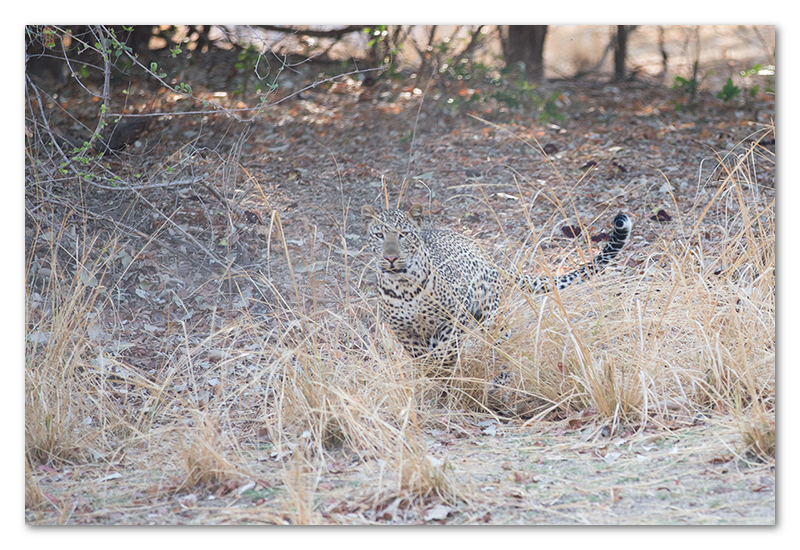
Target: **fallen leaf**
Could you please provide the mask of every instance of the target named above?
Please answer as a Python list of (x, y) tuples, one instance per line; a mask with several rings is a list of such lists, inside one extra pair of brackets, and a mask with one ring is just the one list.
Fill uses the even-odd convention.
[(49, 333), (39, 331), (35, 331), (27, 334), (27, 340), (32, 343), (39, 344), (43, 344), (47, 343)]
[(733, 455), (724, 455), (716, 457), (715, 457), (708, 461), (709, 464), (721, 464), (729, 462), (733, 457)]
[(626, 173), (627, 171), (626, 167), (623, 166), (614, 161), (612, 161), (612, 169), (617, 172), (620, 173)]
[(483, 435), (495, 436), (497, 432), (497, 425), (495, 424), (491, 424), (482, 430)]
[(511, 472), (512, 480), (513, 481), (517, 483), (522, 483), (528, 480), (530, 476), (523, 474), (522, 474), (516, 471), (512, 471), (514, 472)]
[(442, 504), (437, 504), (426, 512), (424, 519), (426, 521), (439, 520), (445, 520), (452, 510), (452, 507)]
[(50, 493), (43, 491), (42, 492), (42, 493), (48, 501), (49, 501), (53, 504), (60, 507), (61, 505), (61, 501), (55, 496)]
[(672, 220), (671, 216), (664, 210), (663, 209), (659, 209), (655, 215), (650, 217), (652, 220), (662, 222), (667, 222)]
[(294, 265), (293, 269), (295, 273), (311, 273), (321, 271), (326, 268), (327, 262), (323, 261), (316, 261), (310, 264), (310, 265), (302, 261)]
[(255, 482), (251, 481), (237, 488), (237, 495), (240, 496), (247, 491), (253, 489), (255, 486)]
[(101, 483), (103, 482), (112, 480), (117, 479), (122, 477), (122, 474), (118, 472), (115, 472), (97, 480), (97, 483)]
[(622, 453), (618, 451), (612, 451), (608, 453), (603, 457), (603, 458), (605, 462), (609, 464), (613, 464), (621, 455), (622, 457)]
[(258, 213), (246, 210), (244, 213), (246, 221), (251, 224), (264, 225)]

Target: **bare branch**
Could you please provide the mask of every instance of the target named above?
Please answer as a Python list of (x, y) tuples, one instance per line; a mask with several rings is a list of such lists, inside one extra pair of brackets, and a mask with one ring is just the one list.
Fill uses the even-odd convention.
[(100, 135), (100, 131), (105, 127), (107, 112), (110, 105), (110, 92), (111, 66), (109, 49), (110, 43), (107, 32), (103, 26), (97, 26), (96, 30), (92, 29), (93, 33), (97, 33), (98, 42), (101, 47), (100, 51), (104, 64), (103, 72), (104, 76), (103, 90), (102, 95), (103, 103), (101, 107), (97, 127), (90, 137), (88, 144), (89, 147), (93, 147)]
[(332, 38), (339, 38), (347, 34), (355, 32), (362, 32), (370, 26), (357, 25), (353, 25), (338, 29), (324, 31), (322, 30), (300, 29), (295, 28), (269, 25), (254, 25), (264, 30), (269, 31), (281, 32), (288, 34), (294, 34), (313, 37)]

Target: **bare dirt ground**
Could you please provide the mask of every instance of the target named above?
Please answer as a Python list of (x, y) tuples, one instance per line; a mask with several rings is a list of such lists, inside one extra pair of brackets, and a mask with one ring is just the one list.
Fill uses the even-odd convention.
[[(158, 380), (168, 369), (173, 351), (195, 336), (213, 333), (244, 306), (265, 328), (287, 311), (287, 303), (317, 312), (334, 311), (356, 293), (371, 293), (359, 210), (362, 204), (424, 203), (430, 212), (430, 226), (452, 228), (475, 237), (497, 256), (509, 253), (507, 242), (526, 242), (530, 226), (517, 207), (526, 202), (533, 225), (554, 239), (541, 250), (545, 262), (562, 266), (564, 250), (578, 259), (574, 243), (557, 230), (564, 225), (585, 225), (590, 236), (606, 230), (609, 217), (623, 209), (634, 218), (634, 236), (617, 268), (627, 274), (643, 271), (660, 244), (685, 237), (703, 216), (698, 197), (715, 195), (712, 174), (724, 152), (745, 148), (773, 131), (775, 99), (758, 93), (751, 100), (725, 103), (704, 91), (692, 109), (676, 91), (643, 83), (612, 84), (551, 81), (539, 90), (544, 96), (558, 89), (558, 120), (540, 121), (534, 113), (494, 103), (439, 103), (427, 86), (383, 81), (372, 88), (344, 79), (306, 91), (265, 110), (253, 122), (238, 122), (222, 115), (183, 116), (192, 106), (168, 90), (126, 83), (129, 103), (136, 108), (177, 114), (159, 117), (136, 144), (107, 158), (109, 171), (144, 185), (138, 194), (103, 184), (76, 189), (71, 180), (56, 182), (51, 204), (79, 203), (92, 228), (116, 221), (132, 239), (118, 250), (121, 261), (153, 234), (156, 240), (121, 271), (110, 326), (124, 327), (121, 334), (95, 333), (91, 337), (106, 348), (115, 341), (126, 367)], [(257, 422), (265, 417), (233, 413), (229, 423), (241, 436), (232, 446), (246, 473), (189, 487), (185, 465), (142, 435), (108, 429), (109, 439), (130, 437), (121, 452), (88, 449), (95, 459), (34, 464), (30, 475), (47, 502), (24, 512), (27, 524), (481, 524), (775, 524), (775, 462), (761, 462), (743, 452), (740, 428), (728, 411), (710, 408), (655, 416), (649, 424), (632, 423), (615, 430), (591, 411), (535, 421), (441, 410), (420, 428), (435, 476), (441, 476), (452, 498), (413, 499), (391, 490), (396, 475), (382, 458), (339, 450), (324, 454), (313, 469), (275, 443)], [(206, 82), (205, 94), (237, 109), (237, 97), (223, 98), (233, 60), (223, 52), (205, 59), (197, 74), (181, 73), (180, 79)], [(234, 277), (217, 279), (221, 268), (189, 240), (189, 234), (218, 258), (231, 258), (269, 281), (269, 288)], [(774, 198), (775, 166), (772, 150), (760, 146), (753, 167), (767, 204)], [(199, 384), (208, 384), (205, 400), (214, 400), (217, 357), (191, 364)], [(77, 88), (64, 88), (57, 99), (66, 110), (92, 115), (91, 104)], [(535, 201), (547, 188), (562, 189), (568, 209), (553, 209), (553, 202)], [(80, 129), (55, 108), (50, 123), (65, 133)], [(34, 272), (45, 265), (32, 254), (31, 293), (42, 291)], [(157, 421), (150, 429), (161, 434), (159, 444), (179, 445)], [(130, 387), (118, 398), (150, 411)], [(720, 226), (708, 221), (707, 235), (713, 239)], [(229, 206), (239, 215), (232, 234)], [(271, 231), (278, 216), (284, 235)], [(159, 187), (158, 182), (190, 182)]]
[[(687, 426), (613, 438), (602, 438), (595, 425), (572, 431), (550, 423), (529, 428), (497, 421), (442, 423), (442, 428), (427, 432), (430, 455), (446, 463), (445, 471), (461, 495), (456, 505), (435, 499), (417, 505), (401, 498), (377, 499), (394, 481), (381, 462), (352, 462), (343, 457), (326, 464), (324, 474), (294, 472), (302, 481), (315, 524), (354, 525), (392, 524), (593, 525), (772, 525), (775, 521), (775, 466), (749, 462), (736, 456), (737, 436), (731, 426), (711, 420), (698, 420)], [(280, 480), (289, 466), (276, 462), (268, 451), (253, 451), (242, 456), (254, 462), (257, 477), (236, 482), (232, 490), (186, 489), (173, 493), (183, 483), (178, 469), (162, 463), (158, 472), (138, 467), (135, 452), (129, 465), (117, 464), (103, 469), (78, 467), (57, 471), (46, 469), (37, 475), (41, 488), (73, 504), (59, 522), (82, 524), (292, 524), (292, 515), (284, 512), (286, 501), (293, 498)], [(57, 519), (50, 514), (27, 513), (28, 523), (47, 524)]]

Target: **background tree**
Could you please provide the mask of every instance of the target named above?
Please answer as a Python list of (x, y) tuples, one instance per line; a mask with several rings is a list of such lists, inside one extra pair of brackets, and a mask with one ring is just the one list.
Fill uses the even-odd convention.
[(616, 35), (614, 42), (614, 81), (621, 81), (626, 78), (625, 63), (627, 55), (627, 42), (629, 34), (636, 28), (636, 26), (618, 25)]
[(541, 82), (544, 77), (544, 67), (543, 56), (544, 46), (547, 30), (547, 25), (509, 25), (507, 35), (502, 43), (504, 56), (507, 67), (520, 63), (524, 64), (526, 76), (533, 82)]

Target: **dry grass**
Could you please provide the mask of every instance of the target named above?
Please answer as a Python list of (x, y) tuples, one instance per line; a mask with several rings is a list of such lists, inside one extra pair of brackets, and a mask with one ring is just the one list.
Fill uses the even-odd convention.
[[(503, 302), (504, 318), (497, 323), (512, 335), (505, 339), (499, 330), (472, 334), (475, 344), (462, 364), (469, 375), (457, 380), (490, 380), (500, 372), (510, 373), (508, 402), (510, 411), (552, 419), (587, 410), (614, 427), (637, 425), (641, 429), (677, 413), (695, 415), (711, 411), (740, 412), (753, 407), (762, 414), (773, 409), (775, 388), (775, 239), (774, 204), (760, 195), (758, 183), (750, 180), (744, 168), (753, 160), (745, 154), (722, 182), (708, 203), (696, 205), (700, 218), (682, 220), (677, 234), (666, 234), (661, 241), (633, 253), (644, 259), (635, 271), (613, 264), (600, 280), (543, 299), (510, 293)], [(468, 400), (475, 400), (475, 391), (464, 393)], [(629, 248), (620, 255), (624, 260), (631, 252)]]
[[(437, 503), (452, 508), (477, 498), (470, 481), (456, 475), (453, 463), (432, 454), (431, 432), (451, 420), (522, 416), (531, 425), (579, 418), (611, 436), (667, 427), (677, 419), (718, 413), (738, 419), (742, 456), (774, 462), (775, 268), (774, 202), (765, 201), (747, 169), (750, 152), (731, 170), (706, 201), (695, 206), (696, 217), (679, 220), (678, 230), (643, 246), (636, 240), (598, 280), (542, 299), (509, 291), (498, 327), (473, 328), (456, 369), (437, 372), (410, 361), (376, 316), (373, 297), (349, 290), (360, 286), (352, 265), (342, 265), (344, 297), (330, 310), (330, 289), (292, 277), (292, 293), (269, 318), (251, 312), (245, 299), (234, 315), (216, 317), (211, 330), (193, 334), (187, 323), (171, 328), (182, 343), (160, 354), (153, 374), (144, 374), (111, 348), (128, 340), (123, 324), (108, 322), (117, 307), (111, 273), (120, 281), (119, 241), (41, 227), (29, 241), (26, 298), (26, 506), (32, 511), (46, 509), (37, 464), (138, 469), (148, 463), (166, 465), (127, 497), (134, 501), (148, 495), (162, 503), (188, 491), (215, 495), (229, 504), (254, 490), (262, 501), (279, 494), (269, 512), (243, 517), (226, 508), (232, 522), (262, 521), (301, 524), (336, 522), (336, 510), (372, 511), (417, 522)], [(372, 478), (351, 493), (337, 493), (326, 479), (342, 463), (364, 465)], [(77, 489), (64, 488), (58, 518), (76, 522), (82, 516), (66, 503)], [(270, 278), (251, 273), (240, 275), (279, 295)], [(158, 504), (156, 522), (173, 522), (172, 504)], [(347, 505), (319, 501), (327, 492), (340, 497)], [(642, 260), (635, 268), (625, 263), (632, 255)], [(50, 521), (48, 515), (31, 516), (28, 521)], [(284, 261), (293, 264), (284, 243)]]
[(83, 241), (76, 236), (74, 250), (62, 245), (63, 235), (50, 232), (36, 234), (33, 241), (46, 243), (48, 253), (37, 260), (36, 274), (32, 273), (34, 265), (29, 261), (26, 274), (29, 280), (36, 276), (42, 281), (42, 293), (27, 291), (26, 323), (27, 327), (25, 385), (26, 454), (31, 461), (59, 462), (81, 459), (96, 445), (104, 446), (103, 437), (123, 425), (115, 408), (102, 394), (86, 391), (91, 377), (106, 366), (103, 354), (93, 355), (89, 335), (97, 328), (95, 320), (102, 305), (102, 284), (109, 255), (98, 242), (96, 237)]

